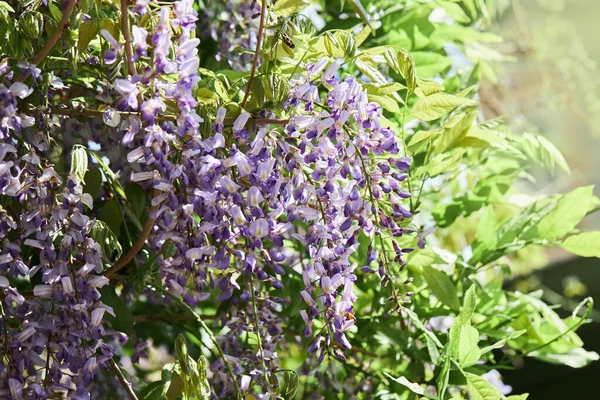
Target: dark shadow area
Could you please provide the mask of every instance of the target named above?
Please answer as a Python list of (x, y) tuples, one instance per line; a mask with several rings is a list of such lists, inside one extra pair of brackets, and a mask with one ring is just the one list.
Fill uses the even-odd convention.
[[(524, 367), (520, 369), (501, 371), (505, 382), (513, 387), (513, 393), (530, 393), (529, 400), (568, 399), (594, 399), (599, 398), (595, 383), (600, 379), (600, 361), (594, 362), (582, 369), (574, 369), (569, 367), (544, 363), (527, 357)], [(589, 258), (574, 258), (569, 260), (553, 265), (541, 271), (537, 271), (533, 275), (549, 288), (558, 293), (562, 293), (564, 278), (570, 275), (577, 275), (588, 288), (586, 296), (590, 296), (596, 300), (600, 299), (600, 285), (594, 284), (600, 280), (600, 260)], [(592, 322), (581, 327), (577, 332), (584, 342), (586, 350), (600, 352), (600, 322)], [(570, 311), (561, 309), (556, 311), (563, 317), (570, 315)], [(594, 308), (598, 309), (597, 303)]]

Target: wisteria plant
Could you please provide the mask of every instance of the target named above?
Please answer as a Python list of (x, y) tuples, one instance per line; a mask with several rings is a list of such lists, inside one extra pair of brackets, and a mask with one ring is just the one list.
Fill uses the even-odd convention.
[[(506, 2), (474, 0), (265, 0), (135, 1), (119, 0), (0, 0), (0, 398), (5, 399), (431, 399), (525, 399), (500, 381), (502, 369), (518, 367), (528, 357), (581, 368), (599, 356), (586, 350), (575, 332), (592, 311), (592, 299), (585, 299), (569, 318), (562, 319), (540, 294), (503, 290), (503, 282), (525, 248), (556, 245), (581, 256), (600, 256), (600, 233), (577, 231), (579, 220), (600, 206), (591, 186), (561, 196), (527, 196), (515, 187), (537, 166), (569, 171), (559, 151), (540, 135), (508, 132), (501, 119), (485, 121), (478, 105), (479, 80), (495, 79), (493, 63), (504, 58), (489, 46), (501, 38), (484, 30), (501, 14)], [(160, 365), (150, 360), (157, 349), (168, 350)]]

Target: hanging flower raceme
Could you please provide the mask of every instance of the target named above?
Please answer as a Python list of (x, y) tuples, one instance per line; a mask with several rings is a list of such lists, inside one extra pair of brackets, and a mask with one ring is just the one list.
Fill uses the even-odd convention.
[[(0, 286), (2, 292), (2, 315), (0, 327), (4, 333), (0, 338), (2, 357), (0, 372), (0, 393), (3, 398), (46, 398), (55, 390), (73, 398), (84, 396), (99, 366), (112, 356), (115, 348), (102, 340), (105, 336), (103, 321), (105, 312), (113, 313), (112, 309), (101, 302), (99, 289), (108, 283), (108, 279), (102, 276), (103, 264), (101, 247), (89, 234), (96, 222), (85, 215), (86, 208), (92, 207), (91, 195), (83, 193), (80, 177), (69, 175), (64, 183), (52, 166), (45, 166), (40, 156), (47, 145), (41, 142), (35, 147), (16, 139), (30, 134), (25, 123), (15, 127), (16, 104), (10, 101), (10, 95), (26, 97), (29, 91), (24, 84), (12, 84), (3, 101), (5, 117), (10, 109), (12, 125), (0, 140), (0, 193), (8, 199), (20, 202), (23, 206), (18, 214), (0, 207)], [(19, 292), (15, 283), (23, 279), (38, 280), (32, 292), (25, 295)]]

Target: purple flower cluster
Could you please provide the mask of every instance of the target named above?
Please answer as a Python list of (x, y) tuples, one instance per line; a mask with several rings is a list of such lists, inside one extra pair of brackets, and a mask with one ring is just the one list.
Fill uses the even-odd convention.
[[(27, 129), (34, 123), (27, 117), (19, 115), (14, 97), (25, 98), (32, 90), (23, 83), (15, 82), (8, 86), (0, 84), (0, 109), (2, 114), (0, 132), (0, 193), (12, 204), (20, 204), (19, 210), (0, 207), (0, 297), (2, 314), (0, 320), (0, 397), (12, 399), (45, 399), (53, 392), (63, 392), (68, 398), (81, 399), (89, 398), (87, 389), (99, 367), (114, 351), (113, 346), (104, 342), (105, 333), (102, 323), (105, 312), (113, 313), (112, 309), (101, 302), (98, 289), (108, 283), (108, 279), (102, 276), (103, 265), (101, 247), (90, 237), (90, 230), (95, 222), (85, 215), (86, 208), (92, 208), (92, 197), (83, 193), (80, 178), (69, 174), (64, 185), (54, 168), (43, 161), (49, 146), (47, 139), (36, 130)], [(24, 280), (39, 282), (26, 297), (16, 288)], [(43, 132), (45, 121), (39, 121), (36, 127)]]
[[(227, 62), (233, 70), (240, 71), (247, 70), (252, 60), (253, 55), (246, 52), (240, 54), (238, 48), (252, 51), (256, 48), (260, 14), (261, 10), (260, 2), (255, 0), (228, 0), (224, 2), (211, 2), (210, 6), (202, 10), (205, 14), (202, 20), (205, 25), (200, 28), (203, 39), (213, 38), (218, 44), (217, 60)], [(234, 52), (238, 54), (232, 56)]]
[[(147, 117), (144, 142), (128, 154), (128, 159), (139, 171), (131, 179), (153, 189), (156, 225), (150, 240), (153, 250), (160, 254), (158, 260), (166, 289), (179, 295), (192, 307), (218, 293), (218, 302), (229, 304), (229, 311), (221, 315), (230, 333), (222, 338), (222, 344), (236, 372), (247, 373), (260, 384), (263, 373), (258, 355), (249, 356), (239, 337), (245, 332), (260, 330), (268, 369), (276, 369), (276, 345), (282, 338), (278, 315), (283, 299), (260, 290), (256, 316), (251, 308), (252, 291), (259, 287), (272, 288), (274, 294), (283, 288), (282, 276), (286, 274), (285, 268), (300, 267), (306, 288), (300, 295), (308, 306), (300, 314), (306, 322), (304, 336), (311, 336), (315, 319), (320, 319), (322, 328), (309, 346), (311, 353), (320, 350), (320, 360), (336, 341), (335, 353), (341, 358), (345, 357), (338, 347), (351, 348), (346, 332), (354, 326), (353, 305), (356, 299), (353, 288), (357, 266), (349, 261), (359, 245), (358, 237), (361, 232), (373, 240), (385, 231), (391, 238), (409, 232), (401, 223), (412, 215), (401, 205), (410, 194), (401, 188), (411, 159), (399, 156), (394, 132), (380, 123), (381, 107), (370, 101), (360, 83), (352, 78), (342, 80), (337, 77), (339, 66), (324, 59), (307, 67), (307, 73), (295, 82), (286, 106), (292, 117), (286, 126), (253, 123), (249, 113), (241, 112), (230, 127), (225, 124), (227, 109), (217, 109), (210, 136), (201, 136), (197, 125), (187, 124), (178, 118), (177, 125)], [(181, 74), (173, 98), (184, 116), (188, 114), (186, 74)], [(211, 366), (222, 379), (224, 391), (231, 390), (222, 361)], [(284, 245), (287, 240), (306, 246), (307, 263), (297, 262), (303, 257), (292, 248)], [(378, 271), (362, 265), (362, 271), (379, 273), (385, 282), (389, 279), (383, 262)], [(389, 213), (377, 204), (383, 201), (392, 205)], [(405, 250), (395, 245), (398, 263)], [(370, 251), (368, 265), (377, 260), (377, 253)], [(325, 89), (326, 95), (321, 99), (320, 89)]]
[[(354, 286), (358, 272), (379, 274), (383, 285), (389, 282), (389, 261), (403, 265), (403, 250), (394, 239), (412, 231), (406, 227), (411, 214), (403, 205), (410, 195), (404, 182), (411, 159), (400, 156), (395, 134), (385, 122), (379, 104), (371, 102), (358, 79), (342, 77), (341, 65), (325, 57), (310, 64), (293, 81), (284, 109), (289, 119), (268, 123), (276, 116), (268, 109), (253, 115), (236, 107), (199, 108), (195, 96), (199, 80), (198, 39), (194, 37), (197, 17), (190, 0), (182, 0), (160, 10), (160, 18), (152, 33), (136, 25), (132, 26), (134, 58), (139, 72), (114, 80), (102, 117), (83, 123), (63, 117), (59, 126), (78, 132), (78, 141), (95, 143), (123, 182), (136, 182), (151, 195), (150, 220), (154, 222), (147, 244), (157, 258), (162, 286), (194, 308), (210, 298), (222, 304), (214, 324), (224, 329), (217, 339), (243, 388), (261, 385), (266, 393), (265, 376), (277, 371), (277, 352), (283, 342), (282, 310), (288, 301), (281, 293), (291, 273), (302, 276), (305, 289), (295, 295), (306, 304), (296, 317), (305, 320), (303, 332), (309, 352), (321, 362), (329, 351), (344, 360), (344, 349), (351, 349), (355, 296)], [(64, 181), (47, 161), (49, 121), (42, 119), (34, 123), (18, 112), (17, 103), (32, 91), (26, 84), (14, 82), (0, 86), (0, 193), (23, 205), (19, 212), (0, 207), (0, 288), (2, 297), (0, 394), (10, 398), (47, 398), (50, 390), (65, 392), (69, 398), (87, 399), (93, 375), (117, 349), (107, 336), (103, 324), (104, 313), (113, 311), (102, 303), (98, 289), (106, 284), (101, 247), (91, 236), (93, 199), (83, 192), (79, 176), (69, 175)], [(228, 2), (227, 37), (219, 37), (223, 58), (237, 46), (252, 49), (255, 44), (257, 2)], [(234, 387), (222, 358), (212, 363), (212, 386), (219, 397), (230, 397)], [(108, 65), (125, 56), (123, 46), (106, 31), (101, 32), (110, 45), (103, 58)], [(365, 266), (352, 262), (362, 234), (370, 243)], [(36, 282), (29, 300), (19, 293), (17, 286), (25, 281)], [(260, 350), (240, 338), (254, 334), (261, 339)], [(148, 287), (146, 293), (168, 305), (172, 300)], [(395, 251), (395, 257), (379, 257), (384, 241)], [(148, 2), (138, 1), (133, 12), (144, 15)], [(249, 60), (235, 56), (238, 70)], [(165, 110), (176, 110), (175, 117), (166, 118)], [(121, 148), (127, 148), (126, 161), (122, 159)]]
[[(308, 223), (310, 228), (293, 236), (305, 243), (310, 261), (302, 270), (306, 288), (301, 294), (308, 308), (300, 313), (306, 324), (303, 335), (311, 337), (314, 318), (323, 318), (326, 322), (325, 328), (320, 330), (309, 348), (310, 353), (321, 349), (319, 359), (323, 359), (332, 339), (341, 347), (348, 349), (352, 346), (344, 333), (354, 325), (353, 304), (356, 299), (353, 289), (357, 264), (350, 264), (350, 257), (358, 249), (360, 232), (371, 238), (371, 242), (385, 230), (389, 236), (397, 237), (411, 231), (401, 227), (403, 220), (412, 216), (401, 204), (411, 194), (401, 188), (411, 159), (396, 156), (399, 151), (393, 131), (380, 123), (381, 109), (379, 105), (368, 101), (367, 95), (361, 84), (352, 77), (341, 80), (337, 76), (339, 65), (324, 58), (308, 66), (306, 74), (295, 81), (287, 106), (294, 115), (285, 129), (287, 137), (294, 139), (294, 146), (287, 141), (289, 159), (285, 169), (289, 171), (292, 196), (287, 202), (287, 221), (298, 219)], [(377, 205), (382, 200), (394, 208), (390, 216)], [(381, 259), (379, 273), (384, 280), (389, 279)], [(319, 97), (319, 85), (327, 90), (324, 100)], [(377, 254), (370, 251), (367, 263), (375, 261)], [(368, 265), (360, 266), (362, 271), (374, 272)], [(396, 260), (401, 261), (402, 249), (398, 249)], [(344, 358), (343, 353), (337, 353), (340, 358)]]

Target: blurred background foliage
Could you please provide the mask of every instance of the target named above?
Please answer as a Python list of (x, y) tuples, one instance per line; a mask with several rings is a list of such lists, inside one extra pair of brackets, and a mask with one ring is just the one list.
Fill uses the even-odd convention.
[[(513, 0), (496, 2), (500, 13), (490, 29), (505, 39), (496, 49), (512, 60), (494, 65), (496, 79), (483, 80), (479, 92), (482, 109), (488, 119), (503, 115), (512, 130), (539, 133), (556, 145), (564, 155), (572, 173), (558, 171), (554, 176), (540, 169), (534, 173), (535, 180), (520, 183), (520, 190), (528, 194), (566, 192), (576, 187), (600, 184), (600, 156), (600, 76), (599, 72), (600, 50), (597, 39), (600, 4), (597, 0)], [(520, 254), (519, 261), (513, 264), (517, 277), (509, 284), (519, 290), (528, 291), (541, 288), (545, 290), (545, 300), (562, 306), (564, 316), (584, 296), (599, 297), (600, 289), (594, 284), (600, 276), (598, 259), (574, 258), (559, 247), (540, 249), (528, 249)], [(530, 392), (530, 399), (595, 398), (591, 382), (600, 374), (600, 368), (596, 362), (578, 371), (528, 360), (526, 369), (502, 372), (506, 382), (512, 385), (516, 392)], [(595, 309), (591, 316), (594, 322), (578, 331), (590, 351), (600, 351), (600, 312)], [(592, 213), (582, 220), (581, 228), (589, 230), (600, 228), (600, 214)]]

